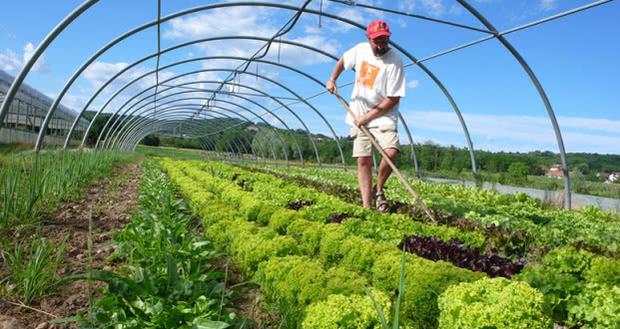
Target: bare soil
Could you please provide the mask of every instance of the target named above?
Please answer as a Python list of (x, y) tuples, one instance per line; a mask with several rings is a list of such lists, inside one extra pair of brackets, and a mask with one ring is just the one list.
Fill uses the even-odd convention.
[[(117, 166), (110, 177), (100, 179), (84, 190), (80, 200), (65, 202), (48, 216), (37, 229), (42, 236), (52, 241), (58, 246), (66, 239), (65, 251), (60, 271), (61, 276), (83, 273), (89, 268), (88, 241), (89, 220), (92, 219), (93, 246), (92, 251), (92, 265), (93, 269), (111, 270), (115, 265), (106, 261), (113, 251), (112, 236), (129, 222), (129, 215), (137, 203), (141, 160)], [(88, 314), (88, 284), (84, 281), (74, 281), (66, 284), (27, 307), (19, 305), (21, 301), (0, 297), (0, 328), (29, 328), (44, 329), (79, 328), (75, 323), (52, 324), (50, 321), (74, 316), (79, 313)], [(36, 232), (12, 232), (12, 238), (19, 239), (27, 238)], [(105, 286), (100, 283), (93, 283), (94, 299), (98, 296), (97, 290)]]
[(232, 287), (233, 297), (232, 295), (231, 302), (236, 312), (238, 317), (245, 320), (245, 328), (254, 329), (281, 328), (281, 323), (284, 321), (281, 314), (277, 310), (270, 307), (265, 299), (265, 297), (261, 292), (258, 284), (246, 279), (239, 271), (230, 257), (223, 256), (215, 259), (213, 265), (216, 270), (227, 274), (226, 281), (226, 287)]

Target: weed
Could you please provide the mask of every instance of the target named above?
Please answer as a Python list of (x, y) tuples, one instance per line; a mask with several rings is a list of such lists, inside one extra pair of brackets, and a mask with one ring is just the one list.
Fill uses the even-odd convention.
[[(391, 329), (398, 329), (400, 320), (400, 307), (403, 294), (404, 296), (405, 270), (406, 261), (405, 254), (405, 247), (403, 246), (401, 266), (400, 274), (399, 287), (398, 294), (396, 302), (394, 306), (394, 312), (391, 323)], [(383, 329), (390, 329), (390, 323), (387, 322), (385, 315), (381, 307), (374, 297), (371, 292), (367, 290), (366, 292), (370, 299), (371, 299), (380, 319), (381, 323)]]

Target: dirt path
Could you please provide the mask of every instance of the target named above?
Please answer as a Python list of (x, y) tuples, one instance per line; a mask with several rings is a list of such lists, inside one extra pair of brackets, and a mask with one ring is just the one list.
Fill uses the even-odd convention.
[[(63, 262), (60, 271), (61, 275), (83, 273), (88, 267), (88, 229), (89, 217), (93, 222), (93, 268), (109, 270), (113, 265), (106, 263), (105, 259), (114, 251), (111, 242), (113, 234), (129, 222), (129, 215), (137, 202), (141, 161), (122, 165), (114, 169), (113, 174), (96, 182), (85, 190), (83, 199), (64, 203), (45, 220), (40, 227), (41, 235), (53, 241), (58, 245), (67, 238)], [(12, 304), (20, 301), (0, 299), (0, 329), (9, 328), (30, 328), (43, 329), (78, 328), (77, 324), (49, 324), (54, 317), (63, 318), (73, 316), (79, 312), (87, 313), (88, 307), (88, 290), (86, 281), (79, 281), (66, 284), (52, 295), (41, 299), (30, 306), (38, 311), (31, 310)], [(94, 284), (95, 288), (104, 286), (100, 284)], [(15, 238), (19, 239), (19, 233), (15, 233)]]

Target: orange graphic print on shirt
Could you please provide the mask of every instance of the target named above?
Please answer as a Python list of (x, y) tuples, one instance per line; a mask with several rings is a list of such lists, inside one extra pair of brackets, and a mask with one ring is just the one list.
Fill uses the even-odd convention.
[(362, 61), (357, 82), (358, 83), (370, 89), (373, 89), (375, 81), (380, 70), (380, 68), (365, 61)]

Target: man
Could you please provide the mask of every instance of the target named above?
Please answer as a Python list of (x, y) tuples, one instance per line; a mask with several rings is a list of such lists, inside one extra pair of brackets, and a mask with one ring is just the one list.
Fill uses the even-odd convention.
[(399, 139), (397, 131), (398, 109), (400, 98), (405, 96), (405, 82), (402, 61), (397, 53), (389, 48), (389, 40), (391, 33), (386, 22), (376, 20), (367, 25), (366, 34), (368, 42), (360, 43), (344, 53), (337, 63), (326, 86), (327, 90), (332, 93), (337, 93), (336, 80), (344, 69), (354, 69), (356, 73), (356, 80), (350, 102), (350, 106), (356, 117), (347, 116), (346, 122), (352, 126), (350, 136), (354, 138), (353, 157), (357, 158), (358, 179), (364, 208), (371, 208), (373, 193), (375, 193), (377, 210), (384, 212), (388, 211), (387, 203), (383, 190), (384, 185), (393, 170), (383, 158), (379, 167), (376, 187), (376, 191), (372, 190), (372, 160), (371, 153), (372, 145), (369, 138), (358, 127), (366, 126), (393, 163), (399, 153)]

